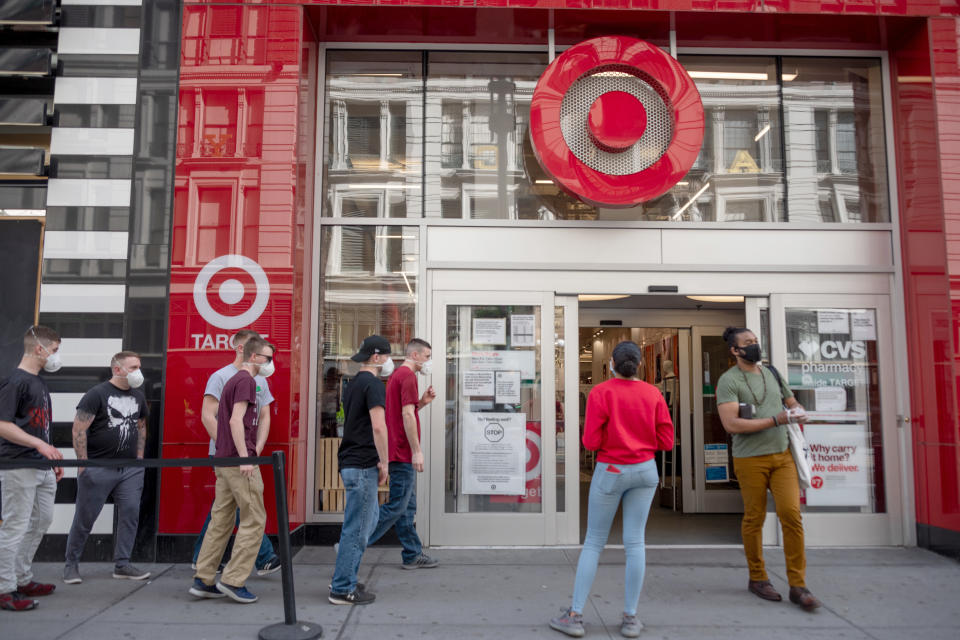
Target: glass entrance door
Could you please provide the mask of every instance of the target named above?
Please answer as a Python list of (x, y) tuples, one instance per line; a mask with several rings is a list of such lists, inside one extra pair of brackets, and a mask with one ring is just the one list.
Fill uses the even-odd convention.
[(903, 545), (902, 502), (899, 441), (896, 423), (895, 378), (892, 362), (892, 335), (888, 297), (876, 295), (810, 295), (770, 295), (770, 321), (773, 363), (788, 379), (789, 385), (812, 419), (802, 427), (811, 453), (812, 487), (801, 493), (808, 544)]
[[(558, 373), (563, 371), (567, 311), (563, 305), (556, 306), (553, 293), (435, 292), (433, 322), (437, 401), (431, 430), (430, 523), (431, 544), (470, 545), (540, 545), (567, 542), (557, 516), (575, 496), (567, 495), (564, 471), (558, 475), (558, 415), (562, 421), (567, 405), (564, 394), (556, 394)], [(560, 439), (574, 437), (577, 433), (560, 429)], [(559, 452), (577, 449), (564, 440)]]

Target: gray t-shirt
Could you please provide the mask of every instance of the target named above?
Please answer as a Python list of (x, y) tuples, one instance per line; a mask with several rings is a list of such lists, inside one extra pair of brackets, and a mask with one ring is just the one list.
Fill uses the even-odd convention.
[[(215, 398), (219, 401), (225, 384), (241, 370), (231, 363), (213, 373), (208, 380), (204, 393)], [(261, 409), (274, 401), (265, 377), (259, 375), (254, 377), (256, 384), (257, 405), (256, 409), (258, 417)], [(214, 456), (216, 449), (215, 440), (210, 440), (209, 455)]]

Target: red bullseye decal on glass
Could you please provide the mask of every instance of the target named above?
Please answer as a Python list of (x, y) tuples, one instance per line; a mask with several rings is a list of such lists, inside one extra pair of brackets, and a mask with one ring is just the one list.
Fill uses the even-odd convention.
[(618, 36), (592, 39), (571, 47), (553, 61), (539, 80), (532, 98), (530, 117), (530, 132), (533, 149), (543, 169), (566, 191), (588, 203), (608, 207), (631, 207), (662, 195), (686, 175), (695, 162), (703, 140), (704, 120), (702, 103), (694, 82), (678, 62), (659, 48), (644, 41)]

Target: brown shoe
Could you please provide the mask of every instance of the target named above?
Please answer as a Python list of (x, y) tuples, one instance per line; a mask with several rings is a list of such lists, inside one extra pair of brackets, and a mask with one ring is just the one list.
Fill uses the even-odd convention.
[(791, 602), (798, 605), (806, 611), (813, 611), (821, 606), (821, 602), (817, 598), (813, 596), (809, 590), (804, 587), (790, 587), (789, 598)]
[(782, 596), (775, 590), (769, 581), (754, 581), (752, 580), (748, 582), (748, 590), (752, 593), (763, 599), (770, 601), (778, 602), (782, 600)]

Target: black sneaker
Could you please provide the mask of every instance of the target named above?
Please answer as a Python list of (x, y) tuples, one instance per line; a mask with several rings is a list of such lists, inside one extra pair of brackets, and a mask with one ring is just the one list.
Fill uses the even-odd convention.
[(352, 592), (344, 594), (336, 593), (331, 590), (328, 597), (329, 602), (336, 605), (365, 605), (374, 602), (377, 597), (373, 594), (355, 588)]
[[(366, 591), (366, 587), (365, 583), (359, 582), (357, 582), (356, 585), (355, 589), (359, 591)], [(328, 589), (332, 590), (332, 583), (328, 583)]]
[(281, 570), (281, 562), (279, 557), (275, 556), (267, 561), (262, 567), (258, 568), (256, 572), (258, 576), (266, 576)]
[(403, 569), (410, 570), (430, 568), (434, 568), (438, 566), (438, 561), (427, 555), (422, 553), (412, 561), (408, 563), (405, 562), (401, 565)]

